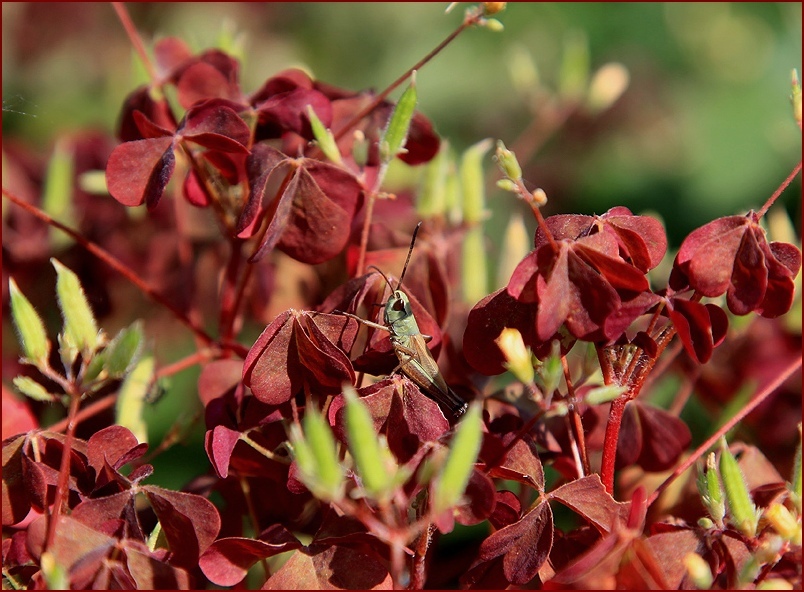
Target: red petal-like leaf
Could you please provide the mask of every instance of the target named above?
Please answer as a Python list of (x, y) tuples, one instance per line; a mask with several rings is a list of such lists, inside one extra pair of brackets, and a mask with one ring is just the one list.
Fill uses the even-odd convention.
[(171, 563), (190, 570), (198, 564), (199, 557), (212, 543), (220, 530), (221, 522), (220, 517), (214, 505), (206, 499), (198, 495), (173, 491), (153, 486), (145, 486), (140, 489), (146, 495), (160, 522), (172, 552)]
[(228, 475), (230, 458), (235, 447), (240, 438), (240, 432), (228, 428), (219, 424), (205, 434), (205, 449), (209, 458), (219, 477), (225, 479)]
[(405, 463), (416, 454), (423, 442), (433, 442), (438, 440), (443, 434), (449, 430), (449, 423), (436, 403), (421, 393), (417, 386), (406, 378), (395, 381), (396, 388), (393, 396), (388, 414), (388, 422), (386, 431), (389, 447), (400, 462)]
[(332, 120), (332, 108), (330, 100), (323, 94), (317, 90), (301, 88), (297, 88), (287, 92), (273, 95), (268, 99), (256, 105), (259, 118), (259, 125), (261, 129), (257, 132), (260, 138), (272, 138), (279, 137), (288, 130), (309, 138), (313, 138), (307, 111), (309, 105), (314, 111), (325, 127), (330, 127)]
[(694, 359), (701, 363), (706, 363), (709, 359), (716, 344), (724, 338), (727, 325), (727, 320), (723, 311), (713, 304), (706, 305), (678, 298), (670, 299), (668, 310), (669, 316), (675, 327), (687, 353)]
[(22, 448), (26, 440), (25, 436), (21, 434), (13, 438), (3, 441), (2, 456), (2, 520), (3, 526), (9, 526), (22, 520), (28, 513), (31, 507), (23, 475), (22, 460)]
[(106, 177), (109, 192), (117, 201), (127, 206), (137, 206), (146, 201), (149, 208), (153, 208), (161, 197), (172, 174), (175, 161), (173, 153), (173, 137), (165, 137), (123, 143), (114, 149), (107, 164)]
[(463, 496), (469, 501), (456, 507), (455, 518), (456, 522), (463, 525), (472, 525), (480, 523), (490, 517), (494, 511), (496, 502), (496, 493), (494, 483), (489, 476), (475, 468), (471, 475)]
[(250, 140), (251, 132), (248, 126), (239, 116), (230, 102), (213, 99), (193, 106), (185, 115), (184, 121), (179, 130), (181, 137), (208, 148), (224, 152), (249, 153), (247, 146)]
[(247, 574), (248, 570), (259, 560), (284, 552), (302, 548), (301, 543), (286, 529), (278, 524), (271, 527), (260, 535), (259, 540), (244, 538), (226, 538), (215, 541), (200, 558), (199, 565), (204, 574), (215, 584), (222, 586), (236, 586)]
[(548, 503), (541, 502), (520, 520), (494, 533), (482, 542), (479, 551), (479, 557), (485, 561), (504, 554), (503, 566), (505, 575), (510, 583), (522, 585), (533, 579), (548, 556), (553, 543), (553, 523), (552, 512)]
[[(257, 229), (257, 224), (262, 220), (257, 215), (272, 202), (279, 198), (276, 194), (287, 175), (293, 172), (291, 160), (283, 153), (263, 143), (255, 144), (246, 161), (246, 168), (249, 181), (249, 198), (240, 216), (236, 229), (239, 237), (249, 239)], [(280, 162), (285, 164), (280, 167)]]
[(270, 404), (280, 404), (289, 400), (300, 387), (300, 377), (296, 376), (297, 372), (297, 363), (292, 359), (288, 359), (293, 331), (292, 315), (294, 311), (290, 310), (282, 313), (263, 331), (248, 353), (243, 368), (243, 381), (260, 401)]
[(363, 590), (392, 589), (392, 580), (384, 564), (378, 557), (343, 546), (332, 545), (320, 550), (316, 547), (312, 554), (298, 551), (275, 573), (267, 580), (262, 589), (272, 590), (359, 589)]
[(236, 385), (241, 380), (243, 371), (243, 362), (238, 360), (227, 359), (225, 360), (217, 360), (205, 365), (201, 371), (198, 381), (198, 390), (199, 398), (205, 407), (212, 400), (222, 396)]
[(617, 524), (624, 524), (628, 518), (630, 504), (615, 501), (606, 491), (598, 474), (593, 474), (565, 484), (550, 492), (549, 497), (562, 503), (586, 519), (602, 533), (611, 532), (613, 527)]
[(538, 456), (534, 443), (529, 443), (519, 439), (507, 454), (504, 460), (490, 471), (491, 476), (512, 480), (527, 484), (541, 492), (544, 492), (544, 473), (542, 464)]
[(628, 402), (620, 434), (633, 431), (639, 435), (634, 438), (626, 436), (618, 441), (618, 463), (621, 458), (621, 451), (633, 447), (629, 452), (637, 456), (631, 460), (647, 471), (656, 472), (667, 470), (675, 464), (686, 449), (691, 440), (690, 430), (682, 420), (659, 408), (644, 404), (638, 401)]
[(99, 473), (105, 461), (115, 469), (118, 469), (125, 464), (142, 456), (147, 450), (147, 443), (140, 444), (132, 432), (126, 428), (116, 425), (112, 425), (97, 432), (91, 436), (87, 443), (87, 458), (90, 465)]
[(200, 101), (216, 98), (236, 100), (239, 98), (239, 89), (237, 84), (238, 62), (222, 52), (217, 52), (216, 56), (208, 51), (205, 56), (200, 56), (198, 61), (184, 68), (177, 81), (178, 96), (180, 105), (187, 110)]
[(743, 234), (742, 241), (733, 261), (733, 268), (727, 295), (727, 302), (729, 310), (737, 315), (745, 315), (752, 311), (762, 302), (767, 288), (768, 270), (765, 264), (765, 257), (758, 238), (764, 242), (764, 237), (757, 237), (755, 232), (750, 228)]
[(134, 117), (134, 112), (141, 112), (147, 120), (160, 129), (173, 130), (177, 129), (177, 123), (165, 98), (155, 101), (151, 96), (151, 92), (149, 86), (142, 86), (129, 94), (124, 103), (121, 114), (118, 134), (118, 138), (123, 142), (129, 142), (144, 139)]
[(304, 263), (317, 264), (332, 258), (343, 250), (349, 238), (352, 220), (361, 200), (362, 188), (359, 182), (349, 173), (331, 164), (310, 159), (304, 159), (300, 174), (299, 185), (293, 193), (293, 205), (290, 220), (278, 246), (283, 252)]
[[(159, 590), (166, 589), (187, 590), (192, 589), (193, 579), (186, 570), (168, 564), (153, 556), (144, 544), (131, 540), (125, 540), (122, 546), (125, 550), (124, 554), (128, 570), (134, 580), (134, 584), (138, 590)], [(113, 589), (114, 585), (110, 585), (107, 589)]]
[(676, 257), (674, 265), (679, 267), (689, 277), (690, 285), (705, 296), (714, 297), (721, 295), (726, 291), (731, 279), (735, 258), (750, 220), (743, 216), (731, 216), (715, 220), (693, 231), (683, 242)]

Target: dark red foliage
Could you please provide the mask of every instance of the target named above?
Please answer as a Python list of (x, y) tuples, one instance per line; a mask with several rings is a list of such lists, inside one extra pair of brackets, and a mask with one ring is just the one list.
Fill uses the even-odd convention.
[[(65, 570), (71, 586), (76, 588), (109, 587), (191, 587), (193, 579), (190, 575), (200, 556), (212, 543), (220, 529), (220, 517), (214, 505), (199, 495), (174, 491), (140, 483), (153, 471), (149, 464), (139, 464), (126, 476), (119, 472), (123, 466), (135, 462), (145, 453), (147, 446), (139, 443), (129, 430), (113, 425), (96, 433), (86, 442), (74, 440), (72, 444), (68, 502), (71, 508), (70, 516), (58, 516), (55, 539), (48, 550)], [(5, 527), (19, 522), (31, 508), (38, 512), (52, 500), (58, 476), (58, 456), (50, 453), (55, 448), (62, 448), (63, 436), (43, 432), (17, 436), (12, 442), (4, 442), (4, 463), (3, 480), (4, 502), (3, 519)], [(142, 493), (161, 524), (171, 549), (149, 550), (142, 523), (145, 514), (141, 505), (134, 500)], [(27, 548), (32, 559), (38, 562), (45, 543), (49, 521), (45, 516), (34, 517), (25, 534)]]
[(344, 382), (353, 383), (355, 378), (351, 363), (344, 351), (349, 351), (354, 343), (356, 328), (354, 322), (344, 316), (289, 310), (277, 317), (263, 332), (252, 347), (244, 363), (243, 382), (261, 402), (277, 405), (287, 402), (295, 395), (307, 389), (311, 389), (318, 393), (339, 393)]
[(792, 303), (794, 292), (793, 280), (801, 267), (801, 253), (795, 246), (785, 243), (768, 243), (756, 213), (750, 212), (745, 216), (733, 216), (717, 219), (692, 232), (683, 242), (676, 257), (670, 283), (672, 288), (679, 292), (689, 286), (704, 296), (715, 297), (726, 293), (728, 309), (739, 316), (754, 311), (766, 317), (776, 317), (788, 311)]

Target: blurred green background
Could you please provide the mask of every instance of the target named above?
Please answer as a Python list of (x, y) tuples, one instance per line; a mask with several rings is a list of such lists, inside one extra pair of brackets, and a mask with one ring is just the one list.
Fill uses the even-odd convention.
[[(664, 219), (674, 249), (688, 232), (713, 218), (759, 208), (801, 159), (801, 134), (793, 121), (789, 99), (791, 70), (801, 68), (801, 3), (512, 3), (496, 17), (504, 26), (502, 33), (479, 28), (466, 31), (418, 73), (419, 108), (458, 152), (485, 138), (501, 139), (521, 156), (525, 179), (549, 195), (548, 213), (601, 213), (616, 205), (656, 212)], [(466, 3), (445, 14), (446, 3), (132, 3), (126, 5), (146, 44), (161, 36), (179, 36), (198, 50), (224, 43), (243, 55), (241, 86), (245, 93), (254, 90), (268, 77), (288, 67), (302, 67), (324, 82), (351, 89), (382, 89), (430, 51), (460, 23)], [(47, 157), (58, 135), (91, 126), (112, 134), (123, 99), (142, 79), (131, 45), (110, 3), (27, 3), (2, 3), (3, 141), (24, 142)], [(604, 63), (621, 63), (628, 72), (629, 86), (613, 106), (599, 113), (571, 106), (588, 80)], [(512, 212), (522, 207), (508, 194), (490, 190), (488, 232), (494, 245)], [(797, 226), (801, 216), (800, 176), (782, 198)], [(185, 402), (168, 397), (156, 407), (171, 421), (181, 412), (190, 416), (198, 410), (181, 409)], [(181, 486), (184, 477), (180, 464), (174, 473), (154, 475), (166, 486)], [(194, 391), (193, 371), (174, 377), (172, 388)], [(498, 176), (487, 156), (490, 186)], [(197, 467), (184, 465), (188, 476), (197, 474)]]

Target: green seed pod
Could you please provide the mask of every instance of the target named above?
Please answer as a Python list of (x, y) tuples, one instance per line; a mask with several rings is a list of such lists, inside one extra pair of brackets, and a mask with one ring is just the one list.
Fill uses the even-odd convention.
[(502, 141), (498, 140), (496, 144), (497, 146), (495, 153), (495, 157), (500, 168), (505, 176), (515, 182), (521, 179), (522, 175), (522, 170), (514, 152), (507, 149)]
[(479, 452), (482, 439), (482, 406), (475, 401), (470, 406), (457, 428), (443, 469), (434, 486), (433, 505), (433, 513), (438, 515), (459, 503), (468, 483)]
[(613, 401), (621, 395), (627, 390), (627, 387), (615, 385), (607, 385), (590, 389), (584, 398), (585, 402), (590, 405), (596, 405)]
[(527, 229), (522, 215), (517, 212), (512, 214), (504, 231), (496, 281), (496, 287), (506, 286), (520, 261), (528, 254), (532, 246), (532, 235)]
[(63, 334), (69, 339), (70, 343), (85, 354), (95, 351), (99, 343), (99, 333), (95, 319), (77, 275), (54, 258), (50, 259), (57, 272), (57, 280), (56, 289), (59, 306), (64, 322)]
[(343, 495), (344, 484), (343, 479), (344, 473), (338, 457), (338, 448), (330, 427), (319, 411), (313, 405), (306, 409), (303, 421), (305, 438), (312, 456), (315, 469), (310, 477), (315, 484), (315, 489), (311, 489), (319, 498), (331, 501), (340, 499)]
[(446, 178), (450, 168), (449, 164), (451, 159), (450, 148), (448, 141), (444, 140), (441, 145), (439, 151), (430, 163), (426, 165), (423, 181), (416, 203), (417, 214), (422, 218), (429, 219), (435, 217), (443, 217), (446, 212)]
[(307, 112), (315, 139), (325, 156), (331, 161), (339, 165), (343, 163), (340, 152), (331, 130), (327, 129), (320, 120), (311, 105), (307, 105)]
[[(48, 163), (45, 175), (42, 196), (42, 209), (53, 218), (69, 226), (75, 226), (75, 218), (73, 210), (74, 155), (72, 148), (66, 140), (58, 140), (55, 145), (53, 152)], [(74, 241), (70, 236), (62, 232), (49, 228), (50, 245), (54, 249), (61, 249)]]
[(791, 498), (798, 512), (801, 513), (802, 505), (802, 425), (800, 422), (798, 426), (799, 432), (799, 440), (794, 462), (793, 472), (789, 486), (791, 493)]
[(695, 585), (696, 589), (702, 590), (706, 590), (710, 588), (713, 582), (713, 577), (710, 566), (701, 556), (696, 553), (691, 552), (684, 556), (683, 561), (684, 566), (691, 580)]
[(22, 293), (13, 279), (9, 279), (9, 288), (12, 317), (25, 358), (38, 365), (46, 366), (50, 350), (50, 344), (47, 338), (43, 322), (32, 305)]
[(417, 95), (415, 83), (415, 71), (411, 83), (403, 93), (393, 111), (380, 141), (380, 157), (382, 163), (387, 164), (403, 149), (417, 102)]
[(355, 462), (356, 471), (362, 481), (363, 486), (368, 493), (376, 499), (384, 499), (393, 482), (387, 465), (388, 457), (382, 450), (382, 445), (375, 431), (372, 419), (367, 407), (360, 399), (351, 385), (344, 385), (344, 393), (346, 400), (345, 419), (348, 448)]
[(485, 238), (482, 226), (477, 225), (470, 228), (465, 235), (462, 246), (462, 286), (464, 302), (476, 303), (488, 294), (487, 255), (485, 245)]
[(750, 497), (748, 488), (743, 475), (734, 457), (731, 453), (724, 439), (721, 439), (721, 453), (719, 467), (721, 476), (730, 513), (730, 522), (747, 537), (755, 537), (758, 519), (756, 508)]
[(483, 159), (493, 145), (491, 139), (485, 139), (468, 148), (463, 154), (459, 168), (463, 200), (463, 220), (469, 224), (478, 223), (485, 219), (487, 215), (486, 209), (485, 182), (483, 167)]

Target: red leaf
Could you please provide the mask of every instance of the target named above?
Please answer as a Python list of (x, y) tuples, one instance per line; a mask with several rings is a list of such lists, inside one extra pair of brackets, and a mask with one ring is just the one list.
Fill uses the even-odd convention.
[(2, 520), (3, 526), (9, 526), (22, 520), (28, 513), (31, 507), (24, 478), (22, 465), (23, 449), (26, 439), (23, 434), (3, 441), (2, 456)]
[(107, 186), (111, 195), (122, 204), (128, 206), (137, 206), (146, 201), (151, 209), (155, 206), (162, 194), (172, 173), (175, 162), (173, 155), (173, 137), (164, 137), (123, 143), (114, 149), (107, 164), (106, 173)]
[(378, 557), (342, 546), (332, 545), (320, 550), (311, 551), (311, 555), (301, 551), (294, 553), (286, 563), (266, 581), (262, 589), (271, 590), (365, 589), (392, 589), (392, 582), (384, 563)]
[(236, 445), (240, 438), (240, 432), (228, 428), (219, 424), (205, 434), (205, 449), (210, 460), (217, 474), (220, 478), (224, 479), (228, 476), (230, 459)]
[(629, 504), (615, 501), (610, 494), (606, 492), (598, 474), (586, 476), (565, 484), (550, 492), (549, 497), (560, 502), (574, 511), (590, 522), (601, 532), (611, 532), (615, 525), (625, 523), (629, 513)]
[(126, 428), (116, 425), (112, 425), (93, 434), (87, 442), (87, 459), (89, 464), (99, 473), (103, 467), (105, 460), (115, 470), (127, 463), (140, 457), (146, 452), (148, 445), (144, 443), (140, 444), (132, 432)]
[(199, 556), (212, 544), (220, 529), (221, 523), (219, 514), (214, 505), (206, 499), (198, 495), (173, 491), (154, 486), (144, 486), (140, 489), (146, 495), (160, 522), (172, 552), (171, 563), (190, 570), (198, 564)]
[(479, 551), (479, 558), (487, 561), (501, 555), (505, 555), (503, 562), (504, 573), (509, 582), (520, 585), (525, 584), (534, 578), (543, 564), (547, 560), (553, 541), (553, 521), (552, 512), (548, 503), (541, 502), (517, 522), (495, 532), (482, 542)]
[(477, 371), (486, 375), (496, 375), (505, 371), (505, 357), (495, 341), (504, 327), (512, 327), (519, 330), (526, 344), (533, 343), (534, 323), (532, 308), (518, 301), (503, 288), (485, 297), (476, 304), (469, 313), (465, 332), (463, 338), (463, 352), (468, 363)]
[(199, 565), (206, 577), (219, 586), (235, 586), (246, 577), (249, 568), (260, 560), (284, 552), (302, 548), (301, 543), (288, 531), (282, 526), (277, 524), (272, 526), (260, 535), (259, 540), (235, 537), (220, 539), (214, 542), (200, 558)]

